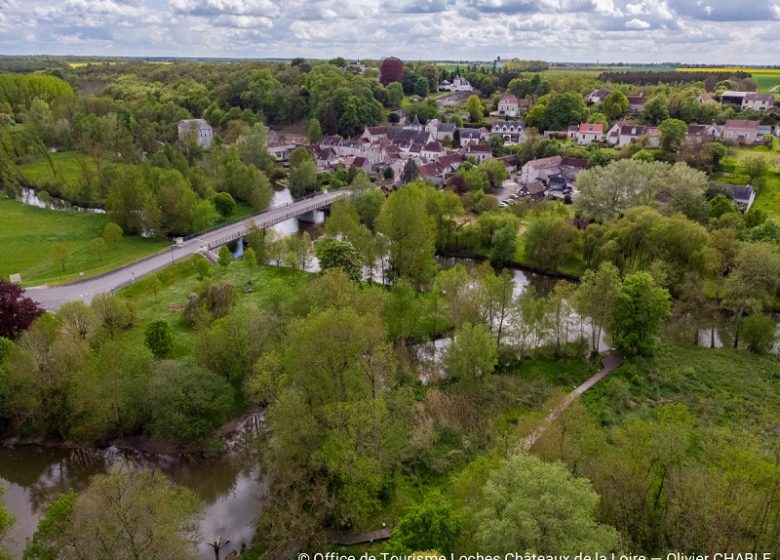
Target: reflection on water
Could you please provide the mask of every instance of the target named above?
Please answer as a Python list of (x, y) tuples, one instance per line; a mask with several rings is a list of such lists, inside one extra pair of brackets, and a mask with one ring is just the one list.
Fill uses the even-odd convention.
[[(509, 269), (513, 276), (515, 286), (514, 291), (514, 296), (516, 297), (523, 293), (528, 286), (532, 286), (539, 297), (546, 297), (553, 289), (555, 285), (560, 279), (533, 272), (516, 269)], [(437, 256), (436, 259), (441, 268), (448, 269), (460, 264), (471, 270), (480, 266), (483, 262), (470, 258)]]
[(261, 511), (264, 488), (257, 443), (262, 434), (254, 423), (254, 429), (241, 430), (222, 454), (208, 458), (191, 457), (179, 458), (162, 455), (147, 455), (133, 451), (125, 451), (112, 447), (103, 450), (93, 449), (63, 450), (25, 446), (14, 448), (0, 448), (0, 477), (6, 490), (2, 499), (8, 509), (17, 519), (9, 534), (7, 545), (14, 558), (20, 558), (27, 538), (33, 533), (44, 510), (58, 494), (69, 490), (82, 491), (87, 487), (90, 477), (107, 471), (111, 466), (125, 461), (134, 465), (159, 468), (175, 481), (193, 490), (204, 503), (200, 525), (199, 555), (205, 559), (213, 558), (213, 550), (206, 544), (220, 538), (232, 541), (222, 552), (240, 549), (242, 543), (249, 546), (254, 533), (255, 522)]
[(21, 196), (17, 199), (25, 204), (45, 209), (56, 210), (72, 210), (91, 213), (105, 214), (106, 210), (102, 208), (94, 208), (78, 206), (64, 199), (52, 196), (44, 191), (36, 191), (35, 189), (27, 187), (21, 187)]

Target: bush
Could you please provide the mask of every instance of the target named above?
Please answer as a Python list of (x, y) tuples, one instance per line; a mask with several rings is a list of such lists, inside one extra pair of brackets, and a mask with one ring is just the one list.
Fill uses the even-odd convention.
[(163, 358), (169, 356), (173, 343), (173, 335), (172, 330), (168, 322), (164, 320), (155, 320), (150, 323), (146, 329), (145, 334), (145, 344), (157, 358)]
[(231, 215), (235, 212), (237, 204), (231, 194), (226, 192), (220, 192), (214, 197), (213, 202), (216, 209), (223, 217), (227, 217)]
[(776, 339), (776, 326), (771, 317), (760, 313), (753, 313), (742, 321), (740, 331), (740, 335), (750, 351), (759, 354), (766, 354), (771, 348)]

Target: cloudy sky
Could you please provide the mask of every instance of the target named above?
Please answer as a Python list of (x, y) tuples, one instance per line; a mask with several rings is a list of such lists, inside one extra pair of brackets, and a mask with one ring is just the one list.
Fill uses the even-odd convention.
[(285, 0), (0, 0), (0, 54), (55, 54), (144, 56), (293, 57), (326, 58), (340, 55), (349, 58), (395, 56), (408, 59), (491, 60), (496, 57), (538, 58), (551, 61), (652, 62), (676, 61), (697, 63), (780, 64), (780, 0)]

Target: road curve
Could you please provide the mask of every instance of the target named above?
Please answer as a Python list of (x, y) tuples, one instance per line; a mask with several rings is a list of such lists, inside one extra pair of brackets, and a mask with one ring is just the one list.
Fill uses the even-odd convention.
[(180, 245), (173, 244), (168, 248), (158, 253), (99, 276), (67, 285), (52, 287), (36, 287), (28, 288), (25, 294), (48, 310), (55, 310), (68, 301), (81, 300), (88, 303), (97, 294), (112, 291), (132, 283), (136, 280), (162, 269), (186, 257), (216, 247), (243, 236), (249, 224), (253, 222), (260, 228), (266, 228), (331, 204), (337, 199), (348, 195), (350, 191), (341, 190), (324, 193), (275, 207), (253, 217), (196, 236), (185, 241)]

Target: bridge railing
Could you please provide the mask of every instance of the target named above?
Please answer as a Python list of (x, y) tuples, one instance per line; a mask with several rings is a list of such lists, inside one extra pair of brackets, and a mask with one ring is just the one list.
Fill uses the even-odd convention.
[(306, 200), (318, 197), (322, 195), (349, 191), (345, 188), (340, 189), (336, 189), (314, 193), (291, 201), (275, 204), (251, 215), (237, 218), (227, 222), (220, 223), (208, 228), (188, 235), (182, 238), (185, 242), (198, 237), (229, 226), (249, 220), (253, 220), (259, 216), (268, 212), (293, 205)]

